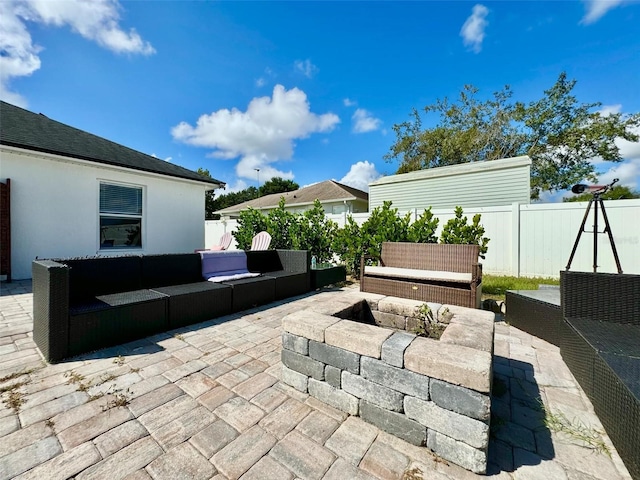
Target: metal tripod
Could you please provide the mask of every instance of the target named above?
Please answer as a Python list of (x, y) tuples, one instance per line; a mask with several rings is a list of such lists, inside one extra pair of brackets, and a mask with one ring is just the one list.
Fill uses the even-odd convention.
[[(566, 269), (568, 272), (573, 259), (583, 232), (589, 233), (593, 233), (593, 273), (597, 272), (597, 259), (598, 249), (597, 234), (607, 232), (619, 275), (623, 273), (621, 267), (610, 226), (603, 201), (600, 195), (611, 186), (608, 186), (602, 191), (595, 192), (589, 202), (579, 231), (572, 250)], [(585, 232), (585, 225), (592, 205), (594, 205), (594, 217), (593, 232)], [(600, 206), (605, 224), (604, 232), (598, 232), (598, 206)]]

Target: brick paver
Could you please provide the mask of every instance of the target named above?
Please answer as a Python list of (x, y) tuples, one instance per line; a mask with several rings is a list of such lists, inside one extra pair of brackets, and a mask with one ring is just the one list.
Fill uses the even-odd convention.
[[(321, 327), (305, 309), (326, 313), (366, 296), (353, 287), (318, 292), (148, 338), (52, 365), (43, 362), (32, 338), (32, 298), (30, 282), (2, 283), (0, 304), (0, 480), (54, 478), (147, 480), (193, 478), (221, 480), (238, 479), (308, 479), (341, 480), (401, 479), (463, 480), (484, 478), (433, 456), (426, 448), (414, 446), (280, 382), (282, 318), (296, 311), (301, 323), (289, 326), (299, 334), (317, 335), (339, 321), (328, 319)], [(603, 429), (589, 401), (562, 360), (556, 347), (498, 321), (494, 338), (492, 434), (489, 446), (489, 476), (496, 479), (555, 479), (630, 480), (627, 471)], [(550, 431), (544, 424), (544, 411), (590, 429), (611, 456), (581, 442), (570, 434), (571, 425), (562, 432)]]

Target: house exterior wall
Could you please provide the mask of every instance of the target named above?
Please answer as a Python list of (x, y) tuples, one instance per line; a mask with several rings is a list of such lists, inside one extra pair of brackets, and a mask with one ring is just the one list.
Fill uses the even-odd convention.
[[(145, 253), (175, 253), (192, 251), (204, 245), (204, 184), (152, 174), (70, 159), (54, 155), (42, 154), (2, 146), (0, 150), (1, 178), (11, 178), (12, 278), (17, 279), (31, 278), (31, 261), (37, 257), (44, 258)], [(99, 235), (99, 186), (101, 181), (143, 187), (142, 248), (101, 250)]]
[(530, 200), (530, 170), (531, 160), (527, 156), (443, 167), (384, 177), (369, 185), (369, 211), (382, 206), (384, 201), (391, 201), (393, 207), (402, 210), (437, 208), (449, 208), (457, 206), (468, 208), (508, 205), (517, 202), (526, 205)]

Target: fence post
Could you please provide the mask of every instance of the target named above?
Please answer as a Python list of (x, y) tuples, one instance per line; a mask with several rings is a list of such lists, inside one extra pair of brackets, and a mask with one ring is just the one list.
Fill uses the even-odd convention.
[(516, 202), (512, 203), (511, 222), (511, 275), (518, 277), (520, 276), (520, 203)]

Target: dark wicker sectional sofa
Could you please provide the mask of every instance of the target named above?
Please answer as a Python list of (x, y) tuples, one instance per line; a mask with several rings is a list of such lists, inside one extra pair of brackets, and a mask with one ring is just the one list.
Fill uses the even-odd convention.
[(507, 292), (507, 321), (513, 325), (560, 347), (561, 355), (574, 376), (593, 404), (594, 409), (633, 478), (640, 480), (640, 275), (560, 271), (560, 302), (546, 302), (544, 292), (536, 296), (528, 292)]
[(199, 253), (44, 260), (35, 260), (32, 265), (34, 313), (34, 339), (46, 360), (54, 362), (76, 355), (138, 339), (161, 332), (189, 325), (308, 292), (311, 288), (310, 267), (310, 252), (301, 250), (246, 251), (248, 271), (262, 273), (258, 277), (214, 283), (203, 280)]

